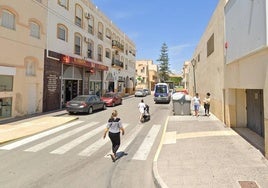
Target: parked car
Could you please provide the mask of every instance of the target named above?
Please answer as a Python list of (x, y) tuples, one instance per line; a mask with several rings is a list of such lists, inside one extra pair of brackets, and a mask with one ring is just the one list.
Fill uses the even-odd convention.
[(70, 115), (71, 114), (81, 112), (85, 112), (89, 114), (93, 113), (93, 111), (102, 109), (105, 110), (106, 108), (106, 103), (100, 99), (101, 98), (96, 95), (81, 95), (76, 97), (70, 101), (66, 103), (66, 109)]
[(145, 95), (150, 95), (151, 94), (150, 90), (147, 89), (143, 89), (143, 91), (147, 94)]
[(135, 96), (136, 97), (145, 97), (146, 95), (146, 94), (142, 89), (138, 89), (137, 91), (136, 89)]
[(106, 102), (106, 106), (113, 106), (117, 105), (122, 104), (123, 98), (122, 100), (122, 96), (118, 93), (109, 92), (105, 94), (100, 98), (105, 102)]

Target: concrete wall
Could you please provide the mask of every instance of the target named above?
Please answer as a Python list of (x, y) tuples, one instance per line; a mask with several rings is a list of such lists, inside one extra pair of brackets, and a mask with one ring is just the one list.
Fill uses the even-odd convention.
[(226, 32), (226, 40), (228, 47), (228, 51), (226, 55), (227, 64), (260, 48), (267, 45), (266, 39), (267, 33), (266, 26), (267, 28), (266, 21), (266, 5), (265, 7), (266, 1), (264, 0), (245, 0), (241, 1), (237, 0), (229, 0), (225, 7)]
[[(193, 55), (193, 58), (197, 60), (196, 71), (196, 90), (199, 94), (202, 100), (205, 96), (207, 92), (211, 92), (211, 112), (216, 115), (219, 119), (224, 120), (224, 106), (223, 102), (224, 76), (224, 10), (225, 0), (220, 0), (214, 12), (202, 37), (199, 42)], [(207, 43), (210, 38), (214, 33), (214, 52), (207, 57)], [(193, 93), (193, 79), (190, 79), (189, 82), (189, 89), (190, 93)], [(193, 78), (193, 68), (190, 62), (189, 66), (191, 78)]]

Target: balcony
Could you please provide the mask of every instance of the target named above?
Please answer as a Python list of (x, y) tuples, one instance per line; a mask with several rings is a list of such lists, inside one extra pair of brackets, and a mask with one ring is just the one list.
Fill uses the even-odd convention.
[(121, 69), (122, 68), (124, 67), (124, 63), (116, 59), (112, 59), (112, 67)]
[(124, 52), (124, 45), (123, 45), (119, 42), (115, 40), (112, 40), (112, 48), (114, 49), (121, 50), (119, 51)]

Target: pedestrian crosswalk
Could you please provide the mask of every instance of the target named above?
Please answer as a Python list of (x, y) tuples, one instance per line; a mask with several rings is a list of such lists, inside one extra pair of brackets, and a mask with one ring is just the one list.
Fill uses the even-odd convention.
[[(99, 122), (94, 122), (86, 123), (82, 121), (78, 120), (55, 128), (26, 138), (1, 146), (0, 150), (11, 150), (15, 149), (20, 150), (20, 149), (25, 152), (38, 152), (43, 150), (47, 148), (48, 153), (51, 154), (62, 155), (73, 150), (78, 147), (79, 151), (76, 150), (76, 155), (84, 157), (89, 157), (101, 149), (106, 145), (112, 146), (108, 137), (104, 139), (102, 137), (106, 125)], [(142, 142), (140, 146), (137, 150), (133, 152), (132, 160), (146, 160), (156, 139), (161, 127), (160, 125), (153, 125), (144, 137)], [(128, 126), (131, 125), (127, 123), (123, 123), (124, 128), (132, 127), (132, 130), (127, 131), (126, 135), (121, 137), (121, 145), (118, 152), (122, 151), (126, 151), (129, 145), (131, 145), (144, 127), (143, 125)], [(92, 143), (86, 147), (81, 147), (80, 145), (92, 139), (98, 136), (100, 137), (96, 140), (94, 139)], [(111, 151), (107, 149), (105, 156), (107, 156)], [(57, 145), (57, 148), (54, 146)], [(50, 149), (50, 147), (54, 149)]]

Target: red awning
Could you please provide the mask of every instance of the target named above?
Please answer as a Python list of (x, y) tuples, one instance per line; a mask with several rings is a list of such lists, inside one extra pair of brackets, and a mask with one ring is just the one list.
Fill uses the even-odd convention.
[(93, 68), (99, 70), (103, 70), (107, 71), (108, 70), (108, 66), (107, 66), (100, 64), (84, 60), (84, 59), (75, 58), (70, 56), (64, 55), (62, 55), (60, 59), (62, 63), (67, 64), (71, 64), (84, 67)]

